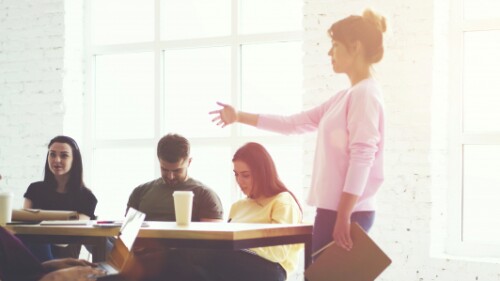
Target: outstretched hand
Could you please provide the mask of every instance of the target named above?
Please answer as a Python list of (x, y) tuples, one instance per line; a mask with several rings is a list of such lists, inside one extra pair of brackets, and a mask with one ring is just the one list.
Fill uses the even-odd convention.
[(218, 110), (215, 110), (208, 113), (217, 115), (212, 120), (212, 122), (215, 122), (217, 126), (221, 126), (223, 128), (226, 126), (231, 124), (237, 121), (238, 117), (238, 113), (233, 106), (219, 102), (217, 102), (217, 105), (221, 106), (222, 108)]

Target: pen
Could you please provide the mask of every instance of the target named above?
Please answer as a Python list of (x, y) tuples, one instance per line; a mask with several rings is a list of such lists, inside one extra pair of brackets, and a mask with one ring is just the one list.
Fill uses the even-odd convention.
[(97, 224), (105, 224), (114, 223), (114, 221), (97, 221)]

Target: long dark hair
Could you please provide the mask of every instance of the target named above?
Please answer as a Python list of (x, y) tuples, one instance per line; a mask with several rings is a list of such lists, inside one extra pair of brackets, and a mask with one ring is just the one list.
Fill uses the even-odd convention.
[(253, 182), (251, 193), (247, 196), (254, 199), (261, 197), (271, 197), (282, 192), (288, 192), (295, 200), (302, 212), (301, 205), (295, 196), (282, 182), (279, 177), (273, 160), (271, 156), (265, 148), (260, 143), (250, 142), (244, 145), (237, 150), (234, 155), (232, 161), (241, 161), (247, 164), (251, 171)]
[[(67, 188), (68, 192), (73, 192), (82, 190), (85, 186), (83, 179), (83, 167), (81, 154), (78, 146), (76, 142), (73, 138), (66, 136), (61, 135), (55, 137), (49, 142), (48, 147), (50, 150), (50, 146), (54, 143), (63, 143), (67, 144), (71, 147), (72, 151), (73, 159), (71, 168), (69, 172), (69, 178), (67, 184)], [(50, 152), (47, 152), (45, 167), (44, 176), (44, 182), (49, 186), (53, 187), (57, 187), (57, 183), (54, 175), (51, 171), (49, 167), (48, 158)]]

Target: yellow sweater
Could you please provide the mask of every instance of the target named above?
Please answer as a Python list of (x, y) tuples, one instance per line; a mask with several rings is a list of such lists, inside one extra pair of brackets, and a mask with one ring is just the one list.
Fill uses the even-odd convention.
[[(232, 222), (257, 223), (277, 223), (292, 224), (301, 222), (302, 215), (299, 207), (290, 193), (283, 192), (272, 197), (263, 199), (256, 200), (248, 198), (237, 201), (232, 205), (229, 217)], [(255, 248), (250, 249), (258, 255), (270, 261), (279, 263), (286, 271), (288, 277), (292, 273), (296, 266), (298, 261), (298, 254), (302, 248), (302, 244), (294, 244), (290, 245), (285, 245), (265, 247)]]

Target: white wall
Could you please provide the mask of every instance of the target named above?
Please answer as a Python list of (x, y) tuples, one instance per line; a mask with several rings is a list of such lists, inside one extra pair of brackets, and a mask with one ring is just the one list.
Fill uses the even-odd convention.
[[(348, 84), (346, 78), (333, 75), (327, 54), (330, 42), (325, 32), (332, 22), (350, 14), (359, 14), (367, 5), (386, 15), (390, 27), (386, 40), (386, 57), (376, 68), (378, 78), (384, 90), (387, 116), (386, 157), (386, 180), (379, 194), (379, 210), (372, 234), (393, 259), (393, 263), (378, 280), (453, 281), (500, 280), (499, 265), (437, 257), (435, 253), (444, 240), (440, 234), (446, 215), (443, 201), (446, 197), (445, 150), (447, 121), (444, 108), (436, 103), (445, 101), (446, 82), (442, 80), (446, 72), (446, 58), (441, 56), (445, 48), (442, 37), (432, 31), (444, 32), (442, 27), (447, 25), (445, 1), (375, 0), (371, 1), (351, 0), (340, 1), (326, 0), (306, 0), (304, 7), (305, 45), (305, 108), (317, 104)], [(23, 193), (30, 182), (40, 180), (48, 141), (57, 134), (66, 133), (81, 139), (81, 102), (83, 93), (82, 38), (74, 35), (82, 34), (81, 2), (73, 0), (1, 0), (0, 5), (0, 172), (4, 177), (0, 187), (15, 192), (15, 205), (21, 206)], [(306, 143), (306, 158), (304, 186), (308, 187), (315, 135), (308, 135)], [(435, 9), (443, 9), (445, 13), (434, 20)], [(431, 132), (442, 132), (436, 137), (431, 138)]]
[(82, 125), (82, 106), (81, 97), (83, 93), (82, 56), (82, 15), (81, 1), (43, 0), (32, 1), (24, 0), (0, 0), (0, 172), (4, 179), (0, 184), (0, 188), (10, 189), (14, 194), (14, 206), (18, 207), (22, 206), (23, 194), (30, 182), (42, 180), (46, 153), (46, 146), (52, 137), (64, 133), (72, 136), (79, 141), (81, 137)]
[[(440, 254), (446, 238), (443, 234), (446, 216), (446, 165), (447, 107), (446, 103), (447, 79), (447, 38), (448, 12), (447, 1), (433, 1), (385, 0), (371, 1), (349, 0), (344, 1), (306, 0), (304, 9), (306, 36), (305, 49), (305, 82), (306, 88), (305, 107), (317, 104), (349, 84), (344, 77), (333, 76), (327, 53), (330, 43), (326, 31), (332, 22), (351, 14), (360, 14), (367, 6), (388, 17), (389, 31), (385, 34), (386, 53), (382, 62), (375, 67), (376, 75), (384, 91), (386, 110), (386, 151), (385, 168), (386, 180), (378, 196), (379, 210), (371, 234), (389, 254), (394, 263), (376, 280), (448, 281), (483, 280), (489, 281), (500, 280), (499, 263), (485, 263), (461, 260)], [(313, 137), (308, 137), (306, 153), (311, 154), (314, 148)]]

